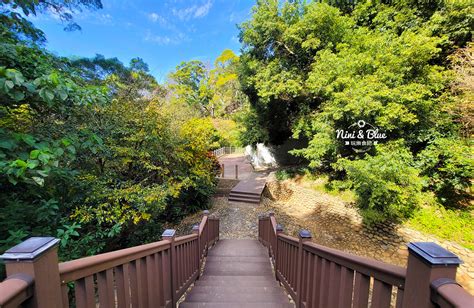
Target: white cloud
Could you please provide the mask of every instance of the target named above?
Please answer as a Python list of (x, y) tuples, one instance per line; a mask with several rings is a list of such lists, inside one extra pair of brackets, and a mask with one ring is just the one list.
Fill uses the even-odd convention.
[(206, 16), (209, 12), (212, 6), (212, 2), (209, 0), (208, 2), (201, 6), (197, 7), (197, 8), (194, 14), (194, 17), (198, 18)]
[(148, 17), (151, 21), (155, 23), (157, 22), (162, 25), (168, 24), (167, 23), (166, 19), (162, 16), (158, 14), (153, 12), (153, 13), (148, 14)]
[(175, 35), (170, 36), (168, 35), (160, 35), (154, 34), (149, 30), (147, 30), (144, 39), (146, 41), (154, 43), (161, 45), (175, 45), (179, 44), (185, 40), (186, 40), (186, 36), (182, 33), (178, 33)]
[(186, 8), (180, 9), (173, 8), (172, 11), (173, 15), (177, 17), (181, 20), (189, 20), (193, 18), (201, 18), (206, 16), (209, 12), (212, 6), (213, 5), (211, 0), (207, 1), (201, 5), (194, 5)]

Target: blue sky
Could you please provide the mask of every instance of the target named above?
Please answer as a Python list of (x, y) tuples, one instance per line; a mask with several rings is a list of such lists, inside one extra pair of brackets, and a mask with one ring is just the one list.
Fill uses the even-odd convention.
[(80, 56), (91, 57), (98, 53), (108, 57), (117, 57), (126, 64), (134, 57), (141, 57), (148, 63), (152, 74), (161, 82), (165, 80), (166, 74), (182, 61), (195, 60), (212, 63), (217, 56), (225, 49), (230, 49), (239, 54), (240, 44), (238, 40), (238, 30), (236, 25), (249, 18), (251, 9), (255, 0), (102, 0), (104, 9), (96, 11), (85, 11), (74, 15), (76, 22), (82, 27), (81, 31), (65, 32), (61, 23), (54, 15), (45, 13), (32, 18), (33, 23), (45, 32), (48, 41), (46, 47), (57, 54), (63, 56)]

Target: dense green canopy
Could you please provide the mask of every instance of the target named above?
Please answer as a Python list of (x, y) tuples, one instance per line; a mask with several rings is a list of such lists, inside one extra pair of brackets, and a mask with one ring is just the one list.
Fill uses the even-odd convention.
[[(460, 48), (472, 49), (471, 41), (474, 18), (474, 7), (463, 1), (387, 1), (360, 1), (355, 5), (337, 4), (345, 2), (329, 1), (333, 6), (320, 1), (257, 1), (250, 20), (240, 25), (240, 37), (243, 44), (240, 78), (244, 91), (249, 97), (252, 108), (247, 118), (247, 133), (243, 135), (247, 141), (279, 144), (291, 137), (309, 139), (308, 147), (292, 152), (308, 159), (311, 167), (331, 172), (336, 179), (349, 179), (359, 196), (361, 208), (371, 212), (382, 213), (377, 219), (408, 217), (410, 213), (407, 209), (419, 206), (423, 181), (425, 189), (434, 191), (442, 203), (454, 203), (465, 198), (473, 173), (472, 155), (465, 139), (460, 138), (460, 119), (466, 119), (466, 110), (459, 108), (461, 93), (453, 94), (455, 75), (451, 69), (451, 53)], [(360, 120), (373, 124), (387, 135), (387, 140), (367, 153), (357, 153), (336, 138), (336, 130), (347, 128)], [(400, 155), (388, 155), (388, 151), (397, 151)], [(393, 170), (388, 172), (389, 164), (393, 164)], [(380, 167), (379, 160), (388, 165)], [(402, 197), (409, 192), (410, 198)], [(370, 187), (360, 191), (363, 186)]]

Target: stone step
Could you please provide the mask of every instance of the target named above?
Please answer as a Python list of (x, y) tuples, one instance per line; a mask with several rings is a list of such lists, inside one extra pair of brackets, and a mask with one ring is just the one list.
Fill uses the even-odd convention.
[(288, 297), (282, 292), (277, 294), (261, 292), (251, 293), (239, 293), (232, 290), (224, 292), (218, 293), (213, 292), (193, 293), (192, 291), (185, 297), (185, 302), (209, 302), (232, 303), (289, 303)]
[(291, 303), (265, 303), (261, 302), (257, 303), (246, 303), (244, 306), (240, 303), (220, 303), (198, 302), (184, 302), (179, 305), (180, 308), (244, 308), (242, 307), (249, 308), (293, 308), (296, 306)]

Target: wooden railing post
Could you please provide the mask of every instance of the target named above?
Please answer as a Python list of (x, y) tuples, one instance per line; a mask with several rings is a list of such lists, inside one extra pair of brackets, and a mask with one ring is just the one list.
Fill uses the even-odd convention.
[(18, 274), (25, 274), (31, 276), (34, 280), (34, 293), (31, 302), (31, 307), (42, 308), (58, 308), (62, 307), (62, 296), (59, 271), (57, 251), (58, 239), (51, 237), (32, 237), (8, 250), (0, 258), (4, 260), (6, 267), (7, 276)]
[(462, 262), (456, 255), (432, 242), (416, 242), (407, 244), (409, 253), (405, 286), (404, 290), (403, 303), (403, 308), (430, 308), (435, 307), (430, 298), (430, 288), (431, 282), (440, 278), (445, 278), (455, 280), (456, 272), (457, 268)]
[(238, 166), (236, 163), (235, 168), (235, 179), (238, 179)]
[(201, 270), (201, 262), (200, 247), (201, 247), (199, 231), (199, 224), (195, 224), (192, 229), (193, 234), (197, 234), (197, 249), (196, 253), (198, 268), (197, 278), (195, 279), (199, 279), (200, 278)]
[(278, 258), (279, 249), (278, 245), (278, 238), (279, 234), (283, 233), (283, 227), (279, 224), (277, 224), (276, 227), (276, 246), (274, 259), (275, 275), (276, 279), (279, 280), (278, 277), (277, 273), (279, 269), (280, 263), (279, 265), (280, 260)]
[(301, 230), (298, 235), (299, 241), (298, 248), (298, 252), (297, 275), (296, 288), (297, 300), (296, 307), (298, 308), (303, 307), (301, 294), (302, 294), (303, 271), (303, 242), (310, 241), (312, 237), (310, 232), (307, 230)]
[(177, 280), (177, 270), (175, 246), (175, 237), (176, 231), (173, 229), (167, 229), (163, 232), (162, 237), (163, 238), (161, 239), (170, 241), (170, 265), (171, 273), (170, 277), (171, 293), (172, 307), (175, 307), (178, 299), (176, 297), (176, 291), (178, 287), (176, 284)]
[(210, 240), (209, 233), (209, 212), (208, 210), (204, 210), (203, 212), (203, 216), (207, 217), (205, 228), (205, 230), (203, 230), (205, 233), (205, 239), (206, 243), (205, 244), (205, 256), (207, 256), (209, 245), (209, 238)]

